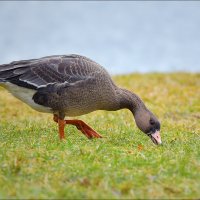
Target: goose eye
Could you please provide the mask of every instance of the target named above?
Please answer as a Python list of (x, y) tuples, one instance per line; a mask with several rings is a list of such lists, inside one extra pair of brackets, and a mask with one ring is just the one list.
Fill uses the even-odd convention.
[(152, 119), (150, 119), (150, 124), (153, 125), (155, 124), (155, 121)]

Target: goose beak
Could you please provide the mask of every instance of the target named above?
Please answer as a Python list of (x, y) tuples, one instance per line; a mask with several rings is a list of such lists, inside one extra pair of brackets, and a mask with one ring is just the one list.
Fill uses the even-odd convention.
[(162, 144), (160, 133), (157, 129), (156, 132), (149, 135), (154, 144), (159, 145), (157, 144)]

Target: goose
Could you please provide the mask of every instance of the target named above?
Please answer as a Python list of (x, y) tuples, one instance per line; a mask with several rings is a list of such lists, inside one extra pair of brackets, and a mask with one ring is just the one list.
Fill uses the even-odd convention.
[(156, 117), (145, 105), (141, 98), (131, 91), (116, 86), (108, 72), (99, 64), (92, 60), (84, 56), (73, 54), (69, 55), (56, 55), (44, 57), (38, 59), (22, 60), (0, 65), (0, 85), (9, 91), (14, 96), (30, 106), (32, 108), (40, 112), (51, 113), (53, 114), (53, 119), (58, 125), (58, 130), (60, 139), (65, 139), (64, 128), (67, 123), (75, 126), (88, 138), (101, 138), (102, 136), (83, 121), (75, 119), (73, 120), (65, 120), (65, 116), (71, 117), (83, 115), (98, 110), (114, 111), (122, 109), (129, 109), (133, 114), (137, 127), (148, 136), (150, 137), (154, 144), (161, 144), (160, 127), (160, 123)]

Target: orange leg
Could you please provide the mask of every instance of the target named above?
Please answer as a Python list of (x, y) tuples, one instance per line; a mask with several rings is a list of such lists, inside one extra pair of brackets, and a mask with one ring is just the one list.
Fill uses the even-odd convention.
[(65, 123), (68, 124), (75, 125), (77, 128), (79, 130), (87, 137), (90, 139), (93, 138), (102, 138), (102, 136), (94, 130), (91, 127), (81, 120), (65, 120)]
[(61, 140), (65, 138), (64, 134), (65, 120), (59, 119), (59, 117), (58, 116), (54, 114), (53, 120), (58, 123), (59, 133), (59, 137)]
[(64, 134), (65, 120), (58, 119), (59, 132), (59, 136), (61, 140), (65, 138)]
[(60, 139), (63, 139), (64, 137), (64, 128), (65, 124), (69, 124), (74, 125), (76, 126), (78, 130), (80, 130), (86, 137), (90, 139), (93, 138), (102, 138), (102, 136), (94, 130), (84, 122), (81, 120), (64, 120), (58, 119), (60, 118), (56, 115), (54, 115), (53, 120), (58, 123), (59, 127), (59, 133)]

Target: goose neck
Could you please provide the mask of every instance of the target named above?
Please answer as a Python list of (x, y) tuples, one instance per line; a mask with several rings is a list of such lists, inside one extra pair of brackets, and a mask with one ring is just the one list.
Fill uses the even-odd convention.
[(120, 100), (120, 107), (121, 109), (126, 108), (128, 109), (135, 115), (136, 112), (142, 109), (145, 109), (146, 111), (146, 107), (143, 102), (140, 98), (139, 96), (138, 96), (134, 93), (130, 91), (125, 89), (119, 88)]

